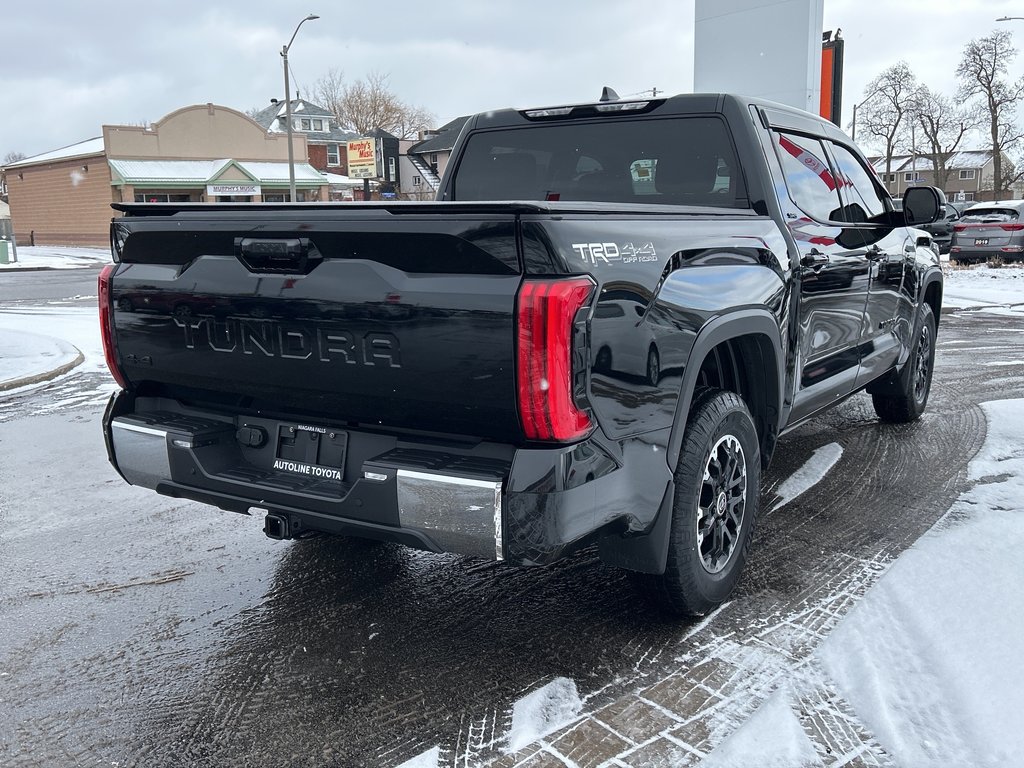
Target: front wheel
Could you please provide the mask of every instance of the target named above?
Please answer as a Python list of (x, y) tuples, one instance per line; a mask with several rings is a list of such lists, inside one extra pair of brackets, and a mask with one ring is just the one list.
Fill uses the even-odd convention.
[(650, 579), (651, 593), (664, 609), (679, 616), (704, 615), (725, 601), (737, 582), (748, 554), (759, 502), (760, 456), (756, 428), (744, 401), (735, 393), (719, 390), (705, 390), (698, 395), (690, 414), (675, 475), (675, 493), (666, 572)]
[(919, 323), (910, 356), (901, 374), (882, 390), (872, 393), (872, 402), (877, 415), (884, 421), (894, 423), (907, 423), (918, 419), (927, 405), (934, 363), (936, 326), (934, 314), (928, 304), (922, 303), (919, 309)]

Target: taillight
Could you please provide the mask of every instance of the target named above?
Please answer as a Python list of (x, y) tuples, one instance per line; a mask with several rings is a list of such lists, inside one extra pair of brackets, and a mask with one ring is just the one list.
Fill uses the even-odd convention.
[(111, 277), (116, 267), (111, 264), (103, 267), (98, 278), (98, 296), (100, 329), (105, 359), (109, 370), (116, 383), (123, 389), (127, 389), (126, 379), (118, 364), (114, 337), (113, 314), (111, 300)]
[(531, 440), (554, 441), (570, 441), (583, 437), (592, 429), (592, 422), (588, 413), (577, 406), (573, 396), (573, 333), (577, 313), (587, 302), (594, 289), (594, 283), (588, 278), (525, 280), (518, 294), (517, 322), (518, 326), (517, 370), (518, 405), (525, 436)]
[(954, 230), (958, 232), (963, 231), (967, 228), (967, 224), (955, 224), (953, 228)]
[(1017, 231), (1024, 230), (1024, 224), (1018, 223), (1005, 223), (999, 225), (1002, 230), (1009, 231)]

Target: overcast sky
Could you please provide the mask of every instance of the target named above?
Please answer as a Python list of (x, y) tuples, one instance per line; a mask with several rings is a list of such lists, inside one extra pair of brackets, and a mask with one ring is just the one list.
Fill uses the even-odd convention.
[[(538, 106), (594, 99), (607, 84), (624, 96), (655, 87), (669, 93), (690, 92), (693, 80), (693, 0), (454, 0), (367, 2), (268, 0), (193, 0), (85, 3), (78, 0), (11, 1), (0, 11), (0, 95), (9, 110), (0, 124), (0, 158), (14, 150), (30, 156), (98, 135), (102, 124), (151, 122), (184, 105), (213, 102), (244, 110), (284, 97), (280, 50), (301, 18), (312, 11), (322, 18), (304, 24), (289, 54), (296, 88), (307, 90), (333, 66), (356, 79), (374, 70), (389, 73), (392, 89), (405, 101), (428, 108), (442, 123), (460, 115), (493, 108)], [(1022, 0), (825, 0), (825, 29), (842, 28), (846, 44), (844, 127), (867, 82), (881, 70), (903, 58), (928, 86), (951, 95), (955, 89), (955, 69), (965, 42), (1001, 27), (1014, 32), (1018, 47), (1024, 47), (1024, 22), (994, 22), (999, 15), (1024, 15)], [(1011, 74), (1019, 77), (1024, 55), (1014, 63)]]

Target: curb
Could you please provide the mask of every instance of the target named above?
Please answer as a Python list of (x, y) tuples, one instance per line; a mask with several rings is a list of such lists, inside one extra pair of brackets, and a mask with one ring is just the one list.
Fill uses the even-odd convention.
[(19, 378), (6, 381), (0, 382), (0, 392), (3, 392), (51, 380), (61, 375), (70, 371), (79, 365), (84, 361), (84, 357), (83, 353), (75, 348), (78, 354), (75, 359), (69, 362), (48, 371)]

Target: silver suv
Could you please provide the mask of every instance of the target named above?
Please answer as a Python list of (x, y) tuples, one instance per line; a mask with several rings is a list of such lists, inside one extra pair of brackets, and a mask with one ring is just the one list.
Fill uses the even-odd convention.
[(1024, 260), (1024, 199), (976, 204), (967, 209), (954, 227), (950, 250), (950, 259), (962, 264), (999, 259), (1006, 261)]

